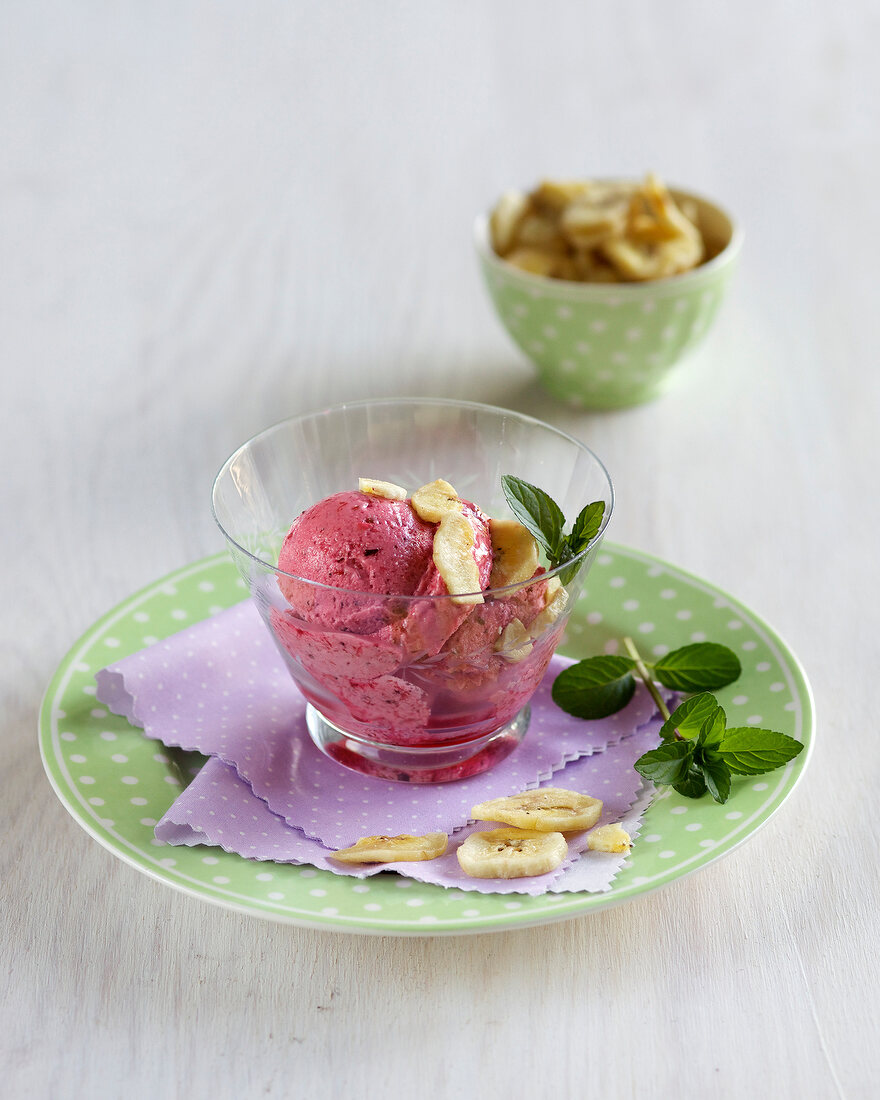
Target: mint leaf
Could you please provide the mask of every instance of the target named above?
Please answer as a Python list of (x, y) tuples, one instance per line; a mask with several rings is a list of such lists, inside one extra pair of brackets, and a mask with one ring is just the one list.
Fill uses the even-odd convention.
[(600, 719), (620, 710), (629, 702), (635, 692), (635, 678), (631, 675), (636, 663), (630, 658), (615, 656), (596, 656), (579, 662), (563, 670), (555, 679), (552, 689), (552, 699), (561, 709), (577, 717), (588, 719)]
[(703, 747), (714, 749), (721, 743), (726, 731), (726, 715), (721, 705), (716, 705), (714, 712), (706, 718), (698, 734), (698, 743)]
[(502, 475), (501, 481), (504, 494), (513, 513), (543, 547), (552, 563), (558, 558), (563, 545), (563, 531), (565, 520), (562, 511), (549, 495), (539, 488), (511, 475)]
[(673, 741), (662, 744), (656, 749), (648, 752), (639, 757), (634, 766), (636, 771), (645, 778), (657, 784), (673, 784), (680, 783), (688, 776), (694, 750), (694, 743), (687, 741)]
[[(605, 510), (605, 502), (597, 501), (585, 506), (577, 517), (570, 534), (563, 536), (558, 560), (552, 561), (552, 567), (574, 558), (583, 551), (596, 536), (600, 528)], [(560, 584), (567, 585), (577, 573), (580, 563), (573, 563), (559, 573)]]
[(746, 775), (756, 775), (774, 770), (795, 757), (803, 750), (803, 744), (791, 737), (766, 729), (751, 727), (738, 727), (727, 730), (717, 751), (731, 772)]
[(665, 686), (674, 690), (696, 692), (717, 690), (736, 680), (741, 672), (741, 665), (735, 654), (727, 647), (714, 643), (694, 643), (669, 652), (653, 665), (655, 677)]
[(689, 698), (677, 707), (661, 727), (660, 734), (664, 741), (674, 738), (676, 729), (684, 738), (696, 738), (700, 732), (706, 720), (712, 716), (719, 706), (714, 697), (708, 693), (700, 693)]
[(730, 792), (731, 780), (730, 772), (726, 763), (717, 757), (716, 752), (703, 753), (700, 766), (709, 792), (715, 801), (722, 804), (728, 800)]
[[(559, 581), (563, 586), (568, 585), (577, 573), (582, 563), (583, 562), (572, 562), (559, 571), (558, 577)], [(565, 553), (564, 557), (569, 556)]]
[(585, 506), (578, 515), (573, 525), (572, 530), (567, 539), (569, 552), (572, 556), (581, 552), (596, 536), (601, 526), (605, 508), (605, 501), (595, 501)]
[(702, 771), (699, 767), (691, 766), (686, 776), (681, 780), (672, 784), (673, 788), (680, 794), (689, 798), (698, 798), (705, 794), (707, 789), (706, 781)]

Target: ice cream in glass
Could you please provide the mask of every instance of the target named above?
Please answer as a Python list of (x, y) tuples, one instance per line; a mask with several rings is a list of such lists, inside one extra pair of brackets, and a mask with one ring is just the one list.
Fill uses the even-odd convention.
[[(556, 649), (612, 511), (612, 489), (603, 466), (584, 445), (547, 425), (505, 410), (456, 402), (388, 401), (345, 406), (282, 423), (249, 441), (226, 462), (214, 487), (214, 511), (237, 564), (291, 674), (308, 703), (307, 723), (314, 744), (340, 763), (380, 778), (422, 783), (456, 780), (486, 769), (515, 749), (528, 729), (528, 703)], [(589, 500), (602, 499), (606, 506), (602, 529), (572, 568), (548, 570), (532, 535), (511, 515), (501, 490), (501, 475), (508, 472), (542, 482), (572, 517)]]

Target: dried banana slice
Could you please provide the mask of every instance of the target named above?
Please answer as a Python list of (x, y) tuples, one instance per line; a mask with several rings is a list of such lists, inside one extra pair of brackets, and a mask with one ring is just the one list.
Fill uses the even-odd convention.
[(474, 806), (470, 815), (474, 820), (497, 821), (520, 828), (549, 833), (555, 831), (565, 832), (591, 828), (601, 816), (602, 804), (600, 800), (568, 790), (559, 788), (541, 788), (516, 795), (493, 799)]
[(678, 237), (671, 240), (659, 242), (642, 241), (636, 242), (620, 240), (606, 242), (601, 247), (604, 254), (617, 268), (624, 277), (634, 281), (643, 281), (663, 278), (686, 271), (697, 265), (702, 257), (702, 246), (700, 242), (688, 237)]
[(433, 540), (433, 561), (455, 604), (483, 604), (479, 568), (474, 554), (475, 535), (473, 526), (463, 513), (463, 505), (453, 486), (443, 479), (438, 479), (414, 491), (411, 505), (418, 516), (426, 522), (439, 524)]
[(471, 877), (509, 879), (543, 874), (558, 868), (566, 857), (569, 846), (560, 832), (541, 832), (508, 828), (474, 832), (457, 849), (458, 861), (463, 871)]
[(625, 278), (635, 281), (645, 281), (661, 277), (664, 267), (664, 260), (658, 243), (648, 241), (633, 241), (621, 238), (605, 241), (601, 246), (602, 253)]
[(554, 218), (542, 216), (538, 214), (528, 214), (519, 225), (518, 234), (518, 244), (523, 247), (530, 248), (546, 249), (550, 251), (561, 252), (565, 251), (565, 240), (561, 234)]
[(412, 506), (417, 515), (426, 522), (439, 523), (446, 514), (462, 511), (462, 503), (456, 491), (452, 485), (443, 479), (438, 479), (414, 491), (412, 498)]
[(551, 577), (547, 583), (547, 601), (544, 608), (535, 618), (530, 625), (529, 634), (533, 640), (537, 638), (550, 626), (557, 620), (564, 610), (568, 601), (568, 593), (557, 577)]
[(648, 174), (643, 189), (645, 199), (656, 219), (669, 233), (671, 239), (678, 236), (690, 238), (697, 242), (701, 241), (699, 230), (689, 218), (680, 210), (672, 196), (660, 180), (653, 174)]
[(497, 254), (504, 256), (511, 248), (516, 238), (520, 223), (528, 211), (529, 205), (527, 196), (520, 191), (512, 190), (503, 194), (499, 200), (490, 217), (490, 228), (493, 246)]
[(525, 526), (515, 520), (493, 518), (490, 522), (490, 533), (493, 552), (493, 564), (489, 583), (491, 588), (504, 587), (527, 580), (533, 576), (539, 564), (537, 542)]
[(531, 197), (536, 207), (540, 210), (553, 212), (559, 214), (571, 203), (584, 197), (589, 191), (589, 183), (582, 181), (561, 181), (543, 180), (533, 193)]
[(351, 863), (417, 861), (435, 859), (445, 853), (448, 843), (447, 834), (438, 832), (419, 836), (404, 834), (392, 836), (370, 836), (359, 839), (353, 846), (333, 852), (332, 858), (341, 862)]
[(558, 576), (554, 576), (547, 579), (545, 594), (546, 592), (545, 606), (549, 606), (561, 593), (565, 593), (565, 597), (567, 600), (567, 594)]
[(667, 276), (682, 273), (698, 265), (703, 257), (703, 246), (701, 240), (686, 236), (665, 242), (659, 246), (663, 277)]
[(603, 283), (614, 283), (619, 282), (620, 278), (615, 268), (597, 252), (578, 252), (574, 259), (574, 275), (569, 277), (581, 281)]
[(433, 561), (452, 598), (452, 602), (458, 604), (480, 604), (484, 602), (481, 592), (479, 569), (474, 553), (475, 537), (473, 526), (464, 514), (457, 512), (447, 512), (441, 519), (433, 540)]
[(358, 478), (358, 485), (359, 491), (366, 494), (381, 497), (392, 500), (405, 500), (407, 496), (406, 489), (389, 482), (365, 478)]
[[(495, 651), (506, 660), (513, 663), (518, 662), (528, 656), (532, 648), (532, 642), (529, 633), (519, 619), (513, 619), (504, 629), (495, 644)], [(501, 820), (493, 818), (488, 820)]]
[(560, 258), (556, 255), (538, 248), (519, 246), (505, 256), (506, 261), (513, 266), (531, 274), (549, 277), (553, 275), (559, 266)]
[(576, 247), (586, 249), (591, 248), (607, 239), (621, 235), (625, 232), (629, 203), (625, 196), (615, 196), (600, 204), (584, 202), (574, 202), (563, 213), (560, 220), (560, 227), (567, 240)]
[(656, 242), (672, 240), (680, 236), (679, 232), (668, 225), (659, 221), (651, 214), (636, 212), (631, 214), (628, 223), (628, 233), (630, 237), (643, 241), (652, 241)]
[(632, 846), (631, 836), (617, 822), (601, 826), (593, 830), (587, 837), (588, 849), (609, 853), (619, 853), (629, 851)]

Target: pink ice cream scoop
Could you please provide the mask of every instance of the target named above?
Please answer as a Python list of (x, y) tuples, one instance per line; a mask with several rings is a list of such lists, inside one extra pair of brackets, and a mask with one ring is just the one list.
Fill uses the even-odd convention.
[[(502, 631), (516, 617), (527, 628), (546, 604), (546, 583), (539, 579), (502, 601), (460, 602), (452, 598), (432, 556), (438, 524), (421, 519), (410, 502), (348, 490), (316, 503), (293, 522), (279, 556), (278, 587), (290, 606), (283, 612), (272, 609), (270, 623), (301, 690), (326, 718), (347, 731), (394, 744), (426, 744), (492, 731), (519, 711), (543, 673), (554, 645), (534, 644), (534, 657), (511, 662), (495, 651)], [(476, 505), (462, 500), (460, 509), (474, 530), (473, 555), (480, 591), (488, 590), (493, 561), (490, 521)]]
[(332, 629), (358, 634), (373, 633), (388, 622), (385, 601), (367, 599), (363, 594), (412, 596), (433, 570), (432, 553), (435, 526), (420, 519), (406, 500), (393, 500), (356, 491), (337, 493), (313, 505), (294, 521), (284, 541), (278, 560), (279, 569), (313, 583), (305, 583), (279, 574), (279, 588), (300, 619)]

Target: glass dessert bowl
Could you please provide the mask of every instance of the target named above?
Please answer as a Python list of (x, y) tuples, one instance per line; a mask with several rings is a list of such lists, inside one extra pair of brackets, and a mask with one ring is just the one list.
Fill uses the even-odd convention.
[[(581, 442), (541, 422), (507, 410), (463, 402), (412, 399), (370, 401), (336, 407), (284, 421), (247, 441), (226, 461), (213, 486), (213, 511), (233, 558), (307, 706), (308, 731), (319, 749), (339, 763), (372, 776), (408, 782), (443, 782), (479, 773), (507, 756), (526, 735), (531, 695), (540, 684), (606, 529), (613, 506), (612, 484), (601, 461)], [(505, 473), (541, 487), (557, 502), (570, 523), (589, 502), (602, 501), (605, 514), (592, 542), (566, 564), (549, 570), (529, 532), (513, 518), (501, 484)]]

